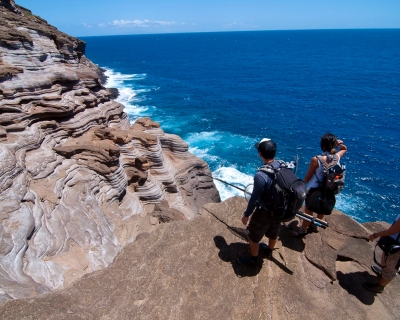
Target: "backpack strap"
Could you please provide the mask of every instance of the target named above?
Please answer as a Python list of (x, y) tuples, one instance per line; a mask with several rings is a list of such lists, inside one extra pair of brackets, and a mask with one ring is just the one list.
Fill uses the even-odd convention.
[[(324, 174), (324, 179), (326, 179), (326, 174), (330, 168), (331, 168), (337, 165), (339, 161), (339, 158), (337, 154), (335, 154), (331, 156), (329, 155), (327, 155), (328, 161), (325, 160), (322, 155), (316, 155), (316, 156), (318, 160), (321, 164), (323, 168)], [(314, 171), (314, 174), (319, 184), (323, 183), (325, 181), (320, 181), (318, 178), (318, 177)]]
[[(383, 266), (380, 262), (377, 261), (376, 256), (376, 248), (378, 245), (377, 243), (375, 246), (373, 258), (374, 258), (374, 262), (381, 268), (387, 267), (385, 266), (387, 265)], [(388, 257), (389, 256), (385, 255), (385, 260), (384, 260), (386, 264), (386, 261)]]
[(276, 168), (270, 164), (269, 163), (262, 166), (258, 168), (258, 171), (262, 171), (263, 172), (273, 174), (275, 175), (281, 168), (285, 168), (288, 167), (287, 163), (281, 160), (275, 160), (279, 163), (279, 167)]
[(269, 165), (265, 165), (260, 167), (259, 166), (258, 171), (266, 172), (264, 173), (270, 174), (276, 175), (274, 174), (276, 174), (276, 170), (271, 166)]
[(339, 158), (337, 154), (332, 155), (334, 156), (327, 156), (328, 160), (327, 162), (321, 155), (317, 156), (318, 159), (322, 165), (325, 171), (328, 170), (338, 164), (339, 160)]
[[(400, 232), (399, 232), (395, 240), (400, 246), (399, 238), (400, 240)], [(394, 221), (392, 225), (396, 223), (397, 219), (395, 222)]]

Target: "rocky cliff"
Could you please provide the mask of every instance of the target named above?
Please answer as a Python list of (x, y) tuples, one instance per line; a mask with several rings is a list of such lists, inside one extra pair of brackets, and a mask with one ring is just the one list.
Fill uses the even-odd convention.
[(197, 215), (199, 208), (206, 203), (220, 201), (206, 162), (189, 153), (187, 144), (178, 136), (164, 133), (158, 124), (149, 119), (140, 119), (131, 126), (124, 111), (124, 106), (112, 100), (113, 93), (101, 84), (102, 71), (85, 57), (85, 43), (61, 32), (27, 9), (17, 6), (12, 0), (0, 0), (0, 268), (0, 300), (27, 297), (65, 287), (83, 275), (107, 267), (126, 244), (134, 241), (139, 234), (155, 228), (161, 222), (190, 219)]
[[(400, 279), (393, 280), (382, 294), (376, 295), (362, 287), (362, 281), (376, 281), (371, 268), (374, 244), (366, 240), (370, 233), (386, 228), (388, 224), (376, 223), (360, 224), (338, 211), (327, 217), (330, 227), (308, 235), (303, 239), (292, 238), (285, 226), (281, 228), (278, 243), (271, 260), (260, 256), (258, 269), (249, 269), (240, 266), (235, 260), (238, 255), (250, 254), (246, 234), (240, 219), (247, 204), (243, 198), (235, 197), (220, 203), (211, 203), (204, 206), (197, 217), (191, 220), (159, 225), (153, 232), (141, 234), (133, 243), (127, 245), (107, 269), (88, 274), (68, 288), (33, 298), (8, 301), (0, 307), (0, 319), (206, 319), (350, 319), (371, 320), (382, 319), (389, 320), (400, 319)], [(299, 223), (296, 219), (287, 225)]]
[[(187, 145), (177, 136), (164, 133), (158, 124), (149, 119), (141, 119), (130, 125), (122, 105), (112, 100), (115, 93), (103, 87), (101, 70), (85, 57), (85, 43), (62, 33), (26, 9), (18, 6), (12, 0), (0, 0), (0, 314), (1, 319), (297, 319), (400, 319), (400, 279), (394, 279), (381, 295), (375, 295), (362, 287), (361, 282), (376, 279), (370, 269), (374, 247), (367, 239), (368, 234), (387, 228), (386, 223), (369, 223), (362, 225), (336, 210), (327, 220), (331, 226), (299, 240), (290, 236), (285, 226), (281, 228), (278, 244), (271, 260), (261, 256), (258, 270), (242, 268), (235, 260), (238, 255), (249, 254), (246, 233), (240, 220), (247, 203), (243, 198), (235, 197), (221, 203), (206, 163), (190, 154)], [(297, 224), (297, 219), (286, 224)]]

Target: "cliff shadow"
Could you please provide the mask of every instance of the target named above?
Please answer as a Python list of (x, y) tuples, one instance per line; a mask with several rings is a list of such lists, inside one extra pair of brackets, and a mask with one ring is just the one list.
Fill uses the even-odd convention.
[[(238, 242), (227, 244), (226, 239), (218, 235), (214, 237), (215, 246), (220, 249), (219, 254), (220, 259), (226, 262), (230, 262), (235, 273), (238, 277), (250, 276), (254, 276), (258, 274), (262, 268), (263, 260), (265, 256), (261, 247), (259, 251), (258, 268), (247, 268), (240, 265), (237, 261), (237, 256), (250, 256), (250, 251), (248, 243), (249, 241), (248, 232), (246, 228), (231, 226), (212, 212), (208, 211), (213, 217), (226, 226), (229, 231), (235, 236), (246, 242), (247, 243)], [(282, 270), (291, 275), (294, 273), (281, 262), (272, 256), (272, 257), (267, 259), (278, 265)], [(278, 254), (283, 262), (285, 261), (282, 255), (278, 252), (274, 254)], [(273, 252), (277, 252), (275, 248)]]
[[(255, 276), (259, 273), (262, 268), (265, 256), (261, 248), (259, 254), (258, 264), (257, 268), (247, 268), (240, 265), (237, 261), (237, 257), (242, 256), (250, 256), (250, 252), (249, 245), (246, 243), (236, 242), (229, 244), (226, 241), (224, 237), (217, 235), (214, 239), (215, 246), (220, 250), (218, 254), (219, 258), (223, 261), (231, 263), (233, 270), (237, 276), (242, 277), (248, 277)], [(294, 273), (289, 269), (281, 262), (277, 258), (272, 257), (267, 259), (273, 262), (281, 268), (282, 270), (291, 275)], [(281, 259), (284, 261), (283, 257), (278, 253), (274, 253), (280, 255)]]
[(350, 294), (356, 297), (361, 302), (366, 305), (372, 305), (375, 300), (376, 293), (372, 292), (368, 290), (363, 287), (362, 282), (377, 282), (377, 277), (370, 275), (367, 271), (361, 272), (361, 271), (349, 273), (343, 273), (339, 270), (337, 273), (337, 279), (340, 286), (344, 289)]
[(219, 257), (222, 261), (231, 263), (233, 270), (237, 276), (242, 277), (250, 277), (255, 276), (259, 273), (262, 268), (262, 263), (263, 261), (259, 256), (257, 268), (250, 268), (240, 265), (237, 261), (237, 256), (250, 256), (250, 252), (249, 245), (246, 243), (236, 242), (229, 244), (226, 241), (224, 237), (217, 235), (214, 239), (215, 246), (220, 250), (218, 254)]

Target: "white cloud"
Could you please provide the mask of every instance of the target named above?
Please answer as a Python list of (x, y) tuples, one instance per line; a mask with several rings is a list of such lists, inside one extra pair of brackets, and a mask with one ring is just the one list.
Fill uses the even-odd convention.
[(243, 25), (244, 24), (240, 23), (235, 22), (233, 23), (222, 25), (225, 27), (242, 27)]
[(93, 28), (93, 26), (89, 24), (85, 23), (83, 23), (83, 26), (86, 28)]
[(146, 19), (144, 20), (140, 20), (134, 19), (136, 20), (115, 20), (109, 23), (109, 25), (111, 25), (119, 27), (141, 27), (145, 28), (148, 27), (167, 26), (176, 25), (176, 22), (172, 21), (151, 21)]
[(235, 22), (233, 23), (222, 25), (223, 28), (230, 29), (255, 29), (260, 28), (259, 26), (255, 25), (240, 23)]

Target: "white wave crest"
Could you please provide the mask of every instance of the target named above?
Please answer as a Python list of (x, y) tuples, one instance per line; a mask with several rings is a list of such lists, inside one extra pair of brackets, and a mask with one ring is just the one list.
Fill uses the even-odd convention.
[(196, 132), (191, 134), (186, 138), (186, 142), (190, 145), (195, 145), (200, 143), (206, 141), (209, 143), (219, 141), (224, 138), (224, 137), (223, 133), (216, 131), (212, 131), (210, 132)]
[[(247, 187), (253, 183), (253, 177), (249, 175), (243, 173), (232, 167), (221, 167), (212, 173), (213, 177), (220, 179), (214, 181), (222, 201), (234, 196), (240, 196), (244, 197), (245, 195), (244, 191)], [(243, 190), (240, 190), (218, 180), (222, 180)]]
[(115, 100), (125, 105), (126, 104), (132, 102), (132, 100), (136, 97), (137, 93), (136, 91), (131, 88), (127, 87), (123, 87), (118, 89), (119, 90), (119, 94), (117, 99)]
[(218, 156), (212, 155), (209, 154), (209, 149), (202, 149), (198, 147), (189, 147), (189, 152), (209, 163), (213, 162), (214, 163), (218, 163), (220, 162), (220, 158)]
[(132, 83), (132, 81), (142, 80), (146, 78), (147, 74), (124, 74), (117, 72), (111, 69), (105, 68), (105, 72), (104, 72), (107, 77), (107, 81), (104, 87), (110, 87), (118, 89), (119, 94), (116, 100), (117, 101), (125, 106), (124, 110), (129, 116), (131, 123), (132, 123), (138, 118), (142, 117), (147, 112), (155, 107), (144, 106), (138, 104), (146, 99), (141, 93), (151, 92), (151, 88), (145, 88), (135, 89)]
[(144, 74), (123, 74), (119, 72), (116, 72), (111, 69), (106, 68), (102, 68), (106, 71), (103, 73), (107, 76), (107, 80), (105, 84), (105, 87), (119, 88), (124, 85), (124, 81), (135, 80), (139, 80), (143, 79), (148, 75)]
[[(125, 105), (125, 111), (128, 115), (133, 116), (143, 116), (141, 115), (149, 110), (149, 107), (146, 106), (132, 105)], [(131, 118), (132, 120), (132, 117)]]

